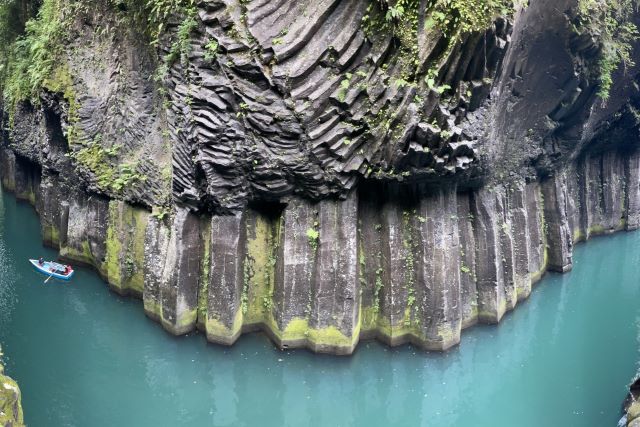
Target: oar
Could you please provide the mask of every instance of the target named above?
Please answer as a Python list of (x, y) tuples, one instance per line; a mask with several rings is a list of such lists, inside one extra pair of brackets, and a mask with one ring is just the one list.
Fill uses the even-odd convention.
[(46, 284), (53, 276), (53, 274), (51, 275), (46, 279), (44, 283)]

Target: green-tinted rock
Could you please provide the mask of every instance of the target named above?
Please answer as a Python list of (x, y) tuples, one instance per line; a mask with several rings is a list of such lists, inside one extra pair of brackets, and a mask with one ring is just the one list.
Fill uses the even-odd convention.
[(629, 407), (629, 408), (627, 412), (627, 417), (628, 421), (630, 421), (635, 420), (635, 419), (640, 417), (640, 402), (636, 401)]
[(0, 366), (0, 425), (7, 427), (14, 427), (23, 426), (23, 414), (21, 404), (21, 395), (17, 383), (12, 379), (4, 375), (2, 366)]

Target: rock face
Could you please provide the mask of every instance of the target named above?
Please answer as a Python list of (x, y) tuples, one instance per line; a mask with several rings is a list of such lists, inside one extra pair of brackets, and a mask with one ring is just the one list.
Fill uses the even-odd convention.
[[(406, 81), (406, 47), (392, 32), (369, 32), (362, 18), (377, 13), (367, 1), (238, 2), (231, 0), (199, 2), (187, 47), (162, 77), (165, 95), (149, 81), (155, 56), (109, 2), (99, 4), (72, 27), (82, 44), (67, 53), (64, 70), (74, 70), (62, 92), (50, 83), (37, 108), (25, 102), (13, 112), (13, 127), (3, 134), (0, 164), (3, 187), (34, 204), (41, 216), (44, 242), (59, 249), (63, 257), (93, 265), (116, 292), (142, 297), (146, 314), (175, 335), (199, 329), (213, 342), (230, 345), (244, 332), (263, 330), (281, 348), (304, 347), (320, 352), (351, 354), (360, 339), (376, 338), (392, 345), (410, 342), (429, 350), (446, 350), (460, 341), (461, 330), (476, 323), (496, 323), (530, 294), (533, 285), (547, 269), (565, 272), (571, 268), (574, 245), (595, 235), (640, 227), (640, 153), (638, 149), (638, 88), (633, 70), (618, 70), (608, 103), (595, 96), (598, 84), (585, 70), (598, 54), (598, 41), (574, 32), (575, 0), (534, 0), (512, 18), (497, 18), (485, 32), (460, 35), (452, 45), (442, 32), (425, 25), (429, 13), (421, 8), (416, 17), (417, 52), (411, 52), (416, 80)], [(182, 25), (177, 19), (160, 41), (160, 53), (168, 53)]]
[(7, 427), (19, 427), (23, 426), (23, 414), (21, 404), (20, 390), (14, 380), (4, 375), (2, 365), (0, 365), (0, 425)]
[(618, 424), (620, 426), (636, 427), (640, 425), (640, 403), (639, 399), (640, 395), (640, 381), (637, 376), (636, 377), (629, 387), (629, 392), (622, 406), (623, 413), (624, 413), (623, 417)]
[(236, 215), (197, 215), (183, 207), (164, 220), (119, 201), (85, 197), (84, 193), (48, 195), (47, 190), (58, 187), (52, 179), (26, 179), (34, 165), (5, 149), (1, 153), (4, 188), (14, 188), (20, 198), (35, 200), (48, 241), (65, 257), (94, 265), (117, 292), (143, 296), (146, 314), (159, 321), (170, 333), (181, 334), (200, 328), (212, 342), (232, 344), (242, 331), (265, 330), (282, 348), (303, 346), (319, 351), (350, 354), (360, 338), (376, 337), (392, 345), (412, 342), (427, 349), (444, 350), (459, 342), (462, 329), (478, 322), (496, 323), (530, 293), (531, 287), (547, 268), (563, 272), (571, 269), (573, 245), (596, 234), (636, 228), (640, 207), (638, 199), (640, 154), (608, 152), (585, 157), (540, 183), (515, 182), (488, 186), (472, 191), (442, 187), (435, 191), (392, 184), (366, 184), (343, 201), (325, 200), (316, 203), (295, 199), (287, 205), (256, 205)]

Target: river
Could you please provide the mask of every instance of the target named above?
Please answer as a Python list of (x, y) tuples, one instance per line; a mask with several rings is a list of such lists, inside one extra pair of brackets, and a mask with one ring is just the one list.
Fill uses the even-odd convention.
[(175, 339), (144, 315), (140, 301), (114, 295), (93, 270), (79, 268), (71, 284), (45, 280), (28, 265), (28, 257), (56, 258), (56, 252), (42, 247), (38, 219), (32, 207), (4, 193), (0, 205), (0, 340), (8, 373), (21, 384), (26, 422), (29, 426), (384, 426), (395, 425), (504, 427), (509, 426), (616, 426), (626, 386), (637, 367), (640, 305), (640, 233), (623, 233), (593, 240), (576, 248), (574, 270), (566, 275), (546, 275), (529, 298), (497, 326), (478, 326), (464, 332), (461, 345), (446, 353), (426, 353), (408, 346), (392, 349), (374, 342), (362, 343), (352, 357), (330, 357), (302, 351), (279, 351), (261, 334), (247, 335), (231, 348), (208, 344), (200, 333)]

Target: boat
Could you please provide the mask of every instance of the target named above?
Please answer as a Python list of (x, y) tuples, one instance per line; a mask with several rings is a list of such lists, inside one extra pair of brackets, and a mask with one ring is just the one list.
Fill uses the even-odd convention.
[(37, 271), (47, 276), (66, 281), (70, 280), (74, 274), (74, 271), (72, 267), (68, 265), (65, 265), (50, 261), (45, 261), (33, 259), (29, 259), (30, 263), (35, 267)]

